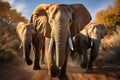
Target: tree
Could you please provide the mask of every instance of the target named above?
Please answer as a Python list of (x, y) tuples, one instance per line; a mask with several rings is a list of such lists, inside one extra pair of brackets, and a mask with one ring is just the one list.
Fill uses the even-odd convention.
[(9, 3), (7, 2), (3, 2), (0, 0), (0, 18), (5, 18), (6, 20), (9, 16), (10, 12), (10, 7), (11, 7)]
[(120, 0), (113, 0), (115, 1), (114, 6), (114, 11), (116, 15), (120, 15)]
[(115, 30), (116, 25), (120, 25), (120, 7), (119, 3), (120, 5), (120, 0), (114, 0), (114, 6), (113, 7), (111, 6), (107, 6), (109, 7), (105, 10), (102, 10), (96, 13), (96, 18), (95, 23), (104, 23), (107, 28), (111, 30)]
[(6, 22), (9, 22), (7, 23), (13, 25), (18, 23), (21, 22), (27, 22), (28, 21), (24, 16), (23, 17), (21, 12), (17, 12), (17, 10), (15, 9), (10, 9), (11, 7), (9, 3), (10, 2), (4, 2), (1, 0), (0, 1), (0, 18), (4, 19)]

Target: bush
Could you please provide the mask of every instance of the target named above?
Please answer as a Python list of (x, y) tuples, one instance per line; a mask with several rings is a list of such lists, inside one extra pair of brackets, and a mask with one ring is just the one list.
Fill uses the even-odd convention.
[(11, 52), (11, 51), (0, 48), (0, 66), (2, 64), (9, 63), (13, 61), (15, 59), (16, 55)]

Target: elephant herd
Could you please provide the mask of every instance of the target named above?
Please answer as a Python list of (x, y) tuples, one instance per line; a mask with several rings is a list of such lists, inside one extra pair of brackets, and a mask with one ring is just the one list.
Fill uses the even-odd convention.
[[(46, 60), (48, 68), (48, 72), (50, 76), (54, 77), (58, 77), (59, 80), (65, 80), (67, 79), (66, 70), (68, 58), (70, 53), (74, 55), (78, 53), (80, 58), (82, 54), (83, 56), (83, 62), (80, 64), (82, 68), (86, 68), (87, 66), (87, 71), (92, 71), (93, 69), (93, 62), (96, 58), (98, 53), (101, 40), (106, 34), (105, 26), (103, 24), (99, 24), (91, 23), (90, 24), (91, 16), (89, 12), (83, 4), (39, 4), (34, 10), (31, 16), (31, 18), (29, 22), (25, 24), (24, 22), (20, 22), (18, 25), (16, 30), (18, 34), (21, 41), (21, 45), (23, 48), (23, 52), (25, 55), (25, 60), (28, 65), (30, 65), (34, 62), (30, 59), (30, 52), (31, 46), (33, 46), (34, 54), (35, 52), (34, 68), (32, 69), (37, 70), (41, 69), (41, 67), (39, 64), (39, 59), (41, 63), (44, 63), (44, 55), (46, 58)], [(88, 48), (91, 48), (90, 59), (88, 62), (87, 51)]]

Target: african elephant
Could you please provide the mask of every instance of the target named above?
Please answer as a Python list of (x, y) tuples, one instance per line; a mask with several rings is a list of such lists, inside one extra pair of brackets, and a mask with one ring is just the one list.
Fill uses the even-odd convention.
[[(79, 53), (79, 57), (81, 57), (82, 54), (83, 56), (83, 62), (81, 63), (81, 67), (84, 68), (88, 67), (87, 68), (88, 73), (89, 72), (93, 71), (93, 63), (97, 56), (99, 51), (99, 47), (101, 42), (101, 40), (106, 34), (106, 30), (104, 24), (100, 23), (102, 24), (89, 23), (89, 24), (85, 26), (85, 28), (76, 35), (73, 37), (73, 41), (75, 46), (75, 52), (78, 53)], [(90, 55), (90, 59), (88, 63), (87, 49), (88, 49), (91, 48)]]
[[(26, 25), (24, 22), (19, 22), (17, 27), (16, 30), (18, 35), (21, 42), (21, 47), (23, 47), (23, 54), (25, 54), (25, 60), (28, 65), (30, 65), (34, 62), (30, 59), (30, 54), (31, 46), (33, 46), (33, 50), (35, 54), (34, 68), (32, 69), (37, 70), (41, 69), (40, 65), (39, 67), (39, 59), (41, 63), (42, 61), (43, 63), (44, 57), (43, 58), (44, 54), (44, 47), (45, 43), (44, 40), (45, 42), (43, 35), (36, 31), (36, 30), (33, 24), (28, 22)], [(40, 53), (40, 49), (42, 52), (43, 53)]]
[[(91, 19), (90, 13), (88, 11), (84, 6), (83, 4), (70, 4), (72, 5), (64, 4), (40, 4), (40, 5), (36, 7), (32, 14), (30, 22), (34, 24), (34, 25), (38, 31), (43, 32), (44, 35), (46, 39), (46, 46), (45, 44), (46, 52), (46, 56), (47, 60), (48, 68), (50, 75), (54, 77), (57, 76), (58, 76), (59, 79), (65, 79), (67, 78), (66, 73), (67, 62), (68, 58), (69, 48), (71, 48), (73, 51), (73, 46), (71, 38), (74, 35), (80, 31), (77, 29), (82, 29)], [(70, 44), (70, 47), (69, 46)]]

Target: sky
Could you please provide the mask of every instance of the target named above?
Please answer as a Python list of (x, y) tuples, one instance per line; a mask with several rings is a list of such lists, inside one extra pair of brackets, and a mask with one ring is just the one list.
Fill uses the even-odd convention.
[(107, 9), (109, 5), (113, 6), (114, 2), (114, 0), (2, 0), (4, 1), (8, 1), (11, 5), (12, 9), (17, 9), (17, 11), (22, 13), (22, 15), (26, 17), (28, 19), (30, 19), (30, 17), (34, 9), (40, 4), (45, 3), (43, 4), (47, 3), (45, 4), (49, 3), (48, 4), (58, 3), (73, 4), (77, 3), (81, 3), (87, 8), (90, 13), (92, 17), (92, 21), (96, 20), (95, 19), (95, 15), (98, 11)]

